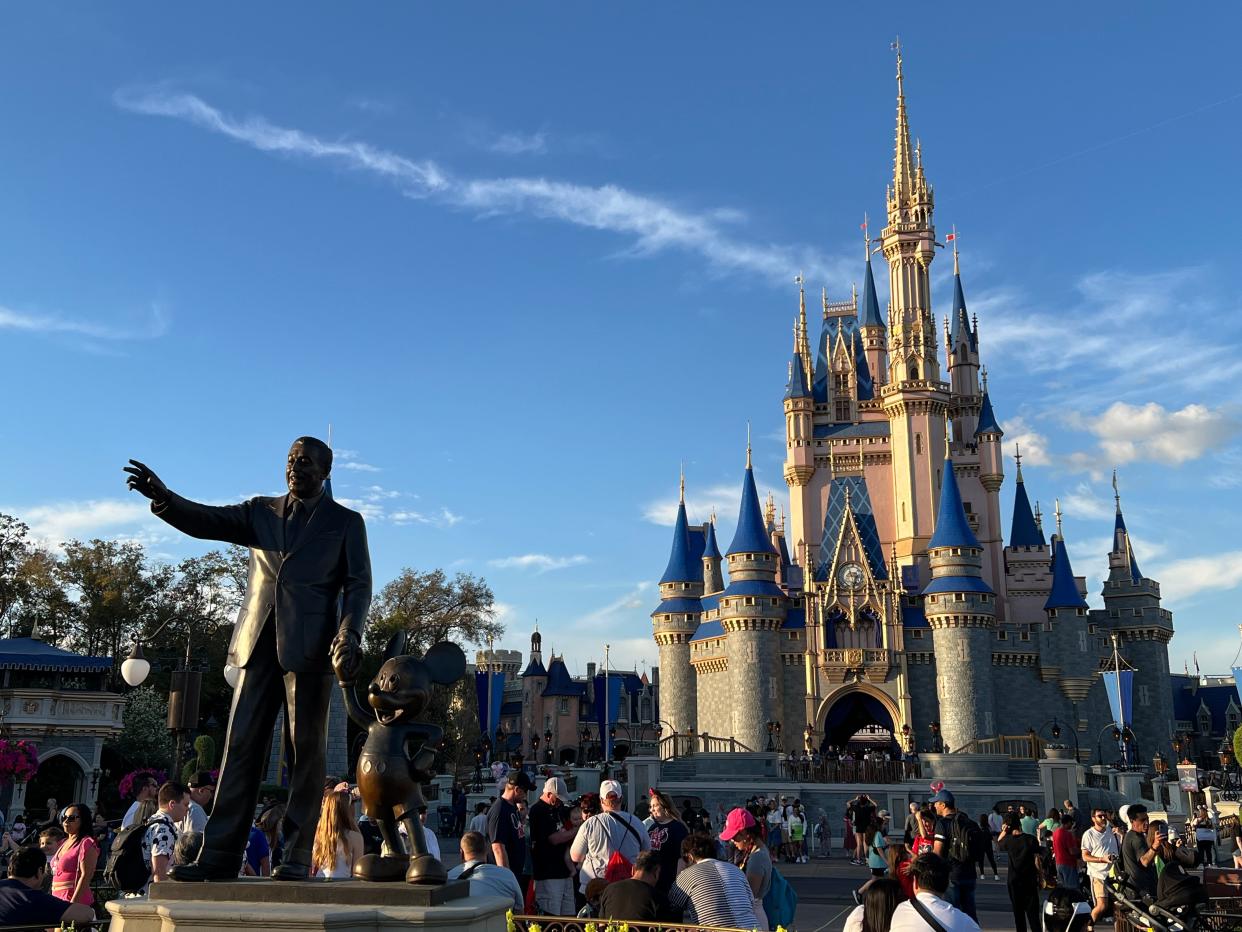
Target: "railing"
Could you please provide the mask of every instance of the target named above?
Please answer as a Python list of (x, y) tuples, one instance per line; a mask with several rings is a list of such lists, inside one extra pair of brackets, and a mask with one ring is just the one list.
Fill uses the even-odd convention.
[(787, 760), (782, 763), (783, 774), (786, 780), (815, 783), (849, 783), (886, 784), (899, 783), (906, 780), (921, 779), (921, 765), (916, 761), (858, 761), (824, 760), (818, 761)]
[(1108, 790), (1111, 790), (1111, 782), (1107, 773), (1096, 773), (1092, 771), (1087, 771), (1084, 778), (1086, 787)]
[(659, 743), (659, 756), (663, 759), (667, 759), (690, 756), (695, 753), (750, 753), (754, 750), (734, 738), (725, 738), (703, 734), (674, 734), (662, 739)]
[(616, 920), (510, 914), (508, 918), (508, 932), (529, 932), (536, 928), (542, 932), (587, 932), (588, 925), (598, 932), (619, 932), (623, 927), (632, 932), (722, 932), (753, 932), (753, 930), (736, 930), (725, 927), (713, 927), (685, 924), (651, 923), (628, 920), (624, 921)]
[(1038, 760), (1042, 753), (1044, 743), (1038, 736), (1024, 735), (1003, 735), (992, 738), (976, 739), (959, 748), (953, 749), (956, 753), (1002, 754), (1014, 759), (1031, 760)]

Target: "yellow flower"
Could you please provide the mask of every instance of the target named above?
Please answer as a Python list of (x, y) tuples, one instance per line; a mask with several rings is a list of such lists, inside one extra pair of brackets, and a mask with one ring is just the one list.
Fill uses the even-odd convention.
[(538, 924), (534, 923), (530, 923), (527, 928), (527, 932), (542, 932), (542, 927)]
[(596, 924), (592, 922), (587, 922), (584, 927), (584, 932), (598, 932), (598, 928)]
[(515, 923), (513, 910), (509, 909), (506, 913), (506, 928), (507, 932), (516, 932), (516, 923)]

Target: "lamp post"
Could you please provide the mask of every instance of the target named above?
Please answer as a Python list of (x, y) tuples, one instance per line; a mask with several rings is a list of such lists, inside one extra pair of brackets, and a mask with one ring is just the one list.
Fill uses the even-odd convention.
[[(174, 741), (173, 774), (180, 774), (184, 758), (185, 744), (188, 733), (197, 730), (202, 678), (202, 671), (191, 668), (192, 640), (187, 634), (184, 656), (180, 665), (171, 673), (168, 702), (167, 727), (173, 733)], [(144, 654), (142, 640), (138, 640), (121, 666), (122, 679), (131, 687), (141, 686), (151, 671), (151, 664)], [(238, 673), (237, 669), (226, 666), (225, 677), (231, 687), (236, 685)], [(147, 640), (155, 639), (173, 619), (169, 617)]]
[[(1046, 728), (1054, 743), (1059, 743), (1064, 730), (1055, 716), (1052, 720), (1046, 722), (1037, 729), (1028, 729), (1032, 739), (1032, 753), (1034, 753), (1035, 738), (1042, 735)], [(1075, 728), (1071, 727), (1068, 735), (1073, 739), (1074, 755), (1075, 762), (1080, 762), (1080, 747)]]
[(767, 740), (766, 751), (771, 752), (775, 751), (774, 734), (776, 723), (770, 719), (766, 724)]
[(481, 792), (483, 788), (482, 771), (484, 752), (481, 747), (475, 750), (475, 756), (476, 764), (474, 788), (475, 792)]
[(937, 720), (930, 723), (929, 727), (932, 735), (932, 753), (943, 753), (944, 745), (940, 729), (940, 722)]
[(548, 763), (553, 763), (553, 734), (550, 728), (546, 728), (544, 733), (545, 745), (545, 756)]
[(589, 758), (588, 751), (590, 736), (590, 731), (588, 727), (584, 725), (580, 733), (582, 765), (585, 766)]

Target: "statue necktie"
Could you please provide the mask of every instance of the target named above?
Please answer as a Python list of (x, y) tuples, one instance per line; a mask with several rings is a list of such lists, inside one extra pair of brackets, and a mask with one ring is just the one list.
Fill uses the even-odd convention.
[(286, 520), (285, 537), (285, 552), (292, 550), (305, 524), (305, 506), (299, 499), (292, 499), (290, 506), (289, 513)]

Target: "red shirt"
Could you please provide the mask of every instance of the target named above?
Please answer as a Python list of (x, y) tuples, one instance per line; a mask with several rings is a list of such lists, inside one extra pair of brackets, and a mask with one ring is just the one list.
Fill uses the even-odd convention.
[(1052, 835), (1052, 847), (1056, 866), (1076, 867), (1078, 862), (1080, 854), (1079, 843), (1073, 830), (1062, 827), (1055, 830)]

